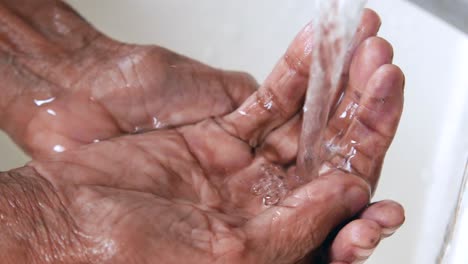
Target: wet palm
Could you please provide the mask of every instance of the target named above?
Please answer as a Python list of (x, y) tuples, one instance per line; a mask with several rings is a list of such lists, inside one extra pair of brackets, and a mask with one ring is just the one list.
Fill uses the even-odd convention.
[[(302, 64), (309, 55), (302, 52), (311, 33), (306, 29), (299, 37), (262, 87), (234, 112), (215, 118), (207, 118), (195, 123), (147, 133), (124, 136), (38, 159), (31, 164), (57, 188), (78, 228), (86, 236), (85, 242), (89, 258), (108, 263), (150, 263), (157, 260), (163, 263), (174, 263), (189, 259), (193, 263), (217, 262), (222, 263), (292, 263), (301, 259), (314, 250), (318, 249), (333, 228), (354, 215), (368, 203), (369, 195), (367, 181), (374, 187), (379, 175), (381, 163), (395, 131), (401, 113), (403, 77), (399, 69), (391, 65), (391, 49), (386, 42), (378, 38), (367, 39), (357, 51), (351, 66), (348, 89), (336, 115), (329, 121), (328, 136), (333, 137), (340, 136), (340, 145), (352, 140), (361, 143), (358, 158), (352, 162), (352, 171), (344, 172), (333, 166), (335, 156), (323, 163), (335, 168), (316, 180), (289, 192), (285, 198), (276, 205), (269, 207), (264, 205), (262, 199), (251, 192), (251, 188), (263, 175), (261, 167), (265, 165), (280, 166), (287, 178), (294, 176), (295, 161), (300, 130), (300, 108), (307, 81), (307, 65)], [(350, 102), (362, 106), (351, 119), (343, 118), (339, 111), (345, 111)], [(295, 74), (295, 78), (287, 78), (291, 73)], [(384, 126), (377, 119), (386, 120)]]
[[(93, 246), (100, 253), (90, 258), (111, 263), (153, 263), (155, 259), (165, 263), (179, 262), (179, 259), (189, 259), (195, 263), (210, 263), (216, 260), (222, 263), (262, 263), (291, 261), (308, 252), (310, 245), (304, 244), (302, 249), (283, 257), (281, 250), (288, 250), (292, 243), (274, 232), (279, 228), (299, 223), (287, 223), (293, 220), (277, 218), (282, 210), (293, 210), (304, 202), (326, 207), (330, 193), (319, 194), (302, 201), (299, 196), (284, 204), (282, 208), (266, 210), (260, 198), (249, 192), (254, 180), (261, 176), (259, 165), (268, 161), (260, 155), (254, 155), (248, 145), (226, 133), (212, 120), (207, 120), (193, 126), (183, 127), (177, 130), (160, 131), (124, 137), (91, 145), (53, 157), (45, 161), (36, 161), (32, 164), (44, 176), (50, 180), (64, 198), (69, 212), (82, 232), (92, 238)], [(351, 216), (368, 201), (364, 188), (361, 192), (361, 203), (355, 208), (337, 208), (337, 219)], [(345, 195), (349, 184), (358, 179), (348, 179), (340, 184), (336, 175), (334, 195)], [(318, 237), (314, 245), (319, 246), (327, 231), (339, 222), (330, 222), (321, 227), (322, 234), (313, 234)], [(326, 217), (325, 216), (304, 214), (302, 221), (310, 221), (309, 217)], [(309, 229), (305, 228), (294, 235), (298, 237), (312, 235), (304, 233)], [(270, 236), (261, 244), (258, 235)], [(273, 247), (260, 252), (262, 245)], [(279, 213), (275, 219), (272, 210)]]
[[(301, 34), (262, 88), (236, 110), (232, 112), (255, 88), (255, 82), (245, 75), (220, 72), (159, 48), (120, 44), (103, 37), (61, 3), (53, 9), (59, 16), (38, 12), (32, 4), (15, 11), (33, 19), (26, 26), (17, 21), (25, 36), (33, 36), (6, 51), (16, 55), (0, 64), (5, 79), (14, 89), (5, 91), (13, 98), (2, 113), (2, 125), (10, 135), (36, 158), (31, 165), (55, 187), (74, 223), (82, 248), (67, 254), (78, 255), (81, 251), (93, 263), (176, 263), (185, 262), (198, 263), (218, 261), (222, 263), (293, 263), (319, 247), (332, 228), (356, 214), (368, 201), (367, 185), (357, 175), (336, 170), (313, 182), (291, 191), (277, 206), (265, 207), (261, 198), (251, 193), (251, 188), (263, 175), (261, 167), (266, 164), (278, 166), (288, 175), (293, 176), (301, 121), (299, 112), (307, 83), (308, 54), (303, 54), (311, 36), (307, 30)], [(402, 76), (398, 69), (389, 65), (391, 54), (388, 44), (372, 37), (358, 52), (342, 108), (353, 101), (371, 112), (361, 111), (354, 120), (367, 120), (363, 129), (338, 116), (330, 121), (329, 136), (333, 137), (344, 131), (351, 131), (364, 146), (363, 158), (357, 159), (352, 172), (367, 180), (375, 187), (383, 157), (394, 133), (400, 115)], [(344, 239), (338, 239), (331, 260), (350, 262), (356, 260), (349, 234), (344, 232)], [(375, 16), (361, 26), (362, 40), (375, 34), (378, 27)], [(368, 244), (374, 248), (381, 235), (378, 229)], [(21, 1), (5, 0), (6, 4), (15, 10)], [(43, 34), (40, 38), (26, 28), (31, 25)], [(387, 101), (376, 109), (372, 103), (377, 98)], [(162, 128), (166, 129), (142, 134), (120, 135)], [(376, 118), (386, 119), (388, 126), (384, 127), (375, 122)], [(395, 227), (400, 223), (384, 224), (378, 221), (370, 224)], [(377, 149), (369, 147), (376, 139), (381, 143)], [(39, 5), (56, 1), (40, 0), (33, 3)], [(352, 139), (343, 136), (340, 145)], [(63, 26), (55, 28), (48, 22), (58, 23)], [(334, 165), (333, 159), (324, 162)]]
[[(4, 48), (0, 52), (0, 70), (2, 74), (5, 97), (0, 100), (2, 127), (33, 156), (71, 148), (128, 133), (138, 132), (196, 122), (206, 117), (225, 114), (233, 110), (257, 88), (257, 83), (251, 76), (245, 73), (218, 70), (159, 47), (126, 44), (113, 40), (98, 32), (66, 5), (57, 1), (43, 0), (25, 4), (15, 1), (4, 1), (6, 6), (28, 18), (27, 22), (16, 19), (12, 21), (15, 32), (6, 33), (22, 35), (21, 41), (11, 43), (7, 41), (0, 42)], [(0, 7), (3, 16), (10, 17), (14, 14)]]

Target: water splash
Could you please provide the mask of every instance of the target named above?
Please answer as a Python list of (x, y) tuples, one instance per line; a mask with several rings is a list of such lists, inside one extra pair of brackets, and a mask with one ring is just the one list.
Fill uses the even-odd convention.
[(253, 185), (251, 191), (254, 195), (262, 197), (264, 206), (269, 206), (276, 205), (279, 201), (285, 197), (289, 190), (288, 186), (286, 182), (286, 175), (284, 171), (279, 167), (273, 165), (265, 164), (261, 166), (261, 173), (262, 175), (259, 181)]
[[(312, 45), (312, 60), (310, 72), (310, 80), (304, 107), (304, 119), (298, 155), (298, 174), (307, 180), (318, 176), (319, 169), (322, 159), (320, 156), (322, 146), (327, 143), (323, 143), (324, 130), (328, 121), (333, 102), (342, 91), (339, 91), (340, 82), (354, 34), (356, 30), (363, 11), (366, 0), (348, 1), (350, 0), (316, 0), (313, 12), (315, 18), (312, 28), (314, 39)], [(345, 113), (353, 115), (358, 106), (351, 106), (350, 112)], [(351, 153), (350, 158), (355, 156), (355, 148)]]

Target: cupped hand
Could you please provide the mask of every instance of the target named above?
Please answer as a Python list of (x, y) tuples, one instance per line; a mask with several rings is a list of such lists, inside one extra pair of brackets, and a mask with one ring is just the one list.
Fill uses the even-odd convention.
[[(340, 165), (340, 153), (324, 161), (324, 165), (331, 169), (316, 180), (288, 192), (277, 204), (266, 206), (262, 198), (251, 192), (252, 186), (265, 176), (262, 167), (274, 167), (286, 178), (293, 177), (301, 119), (300, 110), (308, 80), (307, 46), (312, 36), (307, 29), (300, 34), (263, 86), (235, 111), (218, 117), (206, 117), (187, 125), (176, 124), (163, 130), (119, 137), (83, 146), (58, 154), (41, 156), (30, 164), (38, 173), (51, 182), (64, 203), (82, 246), (79, 250), (91, 261), (106, 263), (184, 263), (295, 263), (320, 248), (332, 229), (359, 213), (368, 203), (370, 195), (369, 184), (373, 189), (377, 182), (384, 156), (396, 130), (403, 103), (403, 75), (399, 69), (391, 64), (392, 51), (388, 43), (379, 38), (366, 36), (375, 34), (366, 25), (352, 62), (345, 96), (328, 126), (328, 137), (337, 140), (336, 144), (345, 146), (352, 140), (358, 142), (356, 157), (350, 161), (350, 170), (344, 170)], [(368, 245), (353, 245), (352, 232), (367, 230), (376, 236), (389, 232), (381, 228), (396, 228), (402, 221), (402, 209), (391, 203), (389, 207), (398, 217), (394, 219), (379, 219), (372, 206), (362, 215), (362, 219), (351, 223), (339, 232), (331, 248), (331, 262), (350, 263), (361, 257), (355, 248), (363, 249)], [(351, 103), (360, 106), (352, 115), (341, 117)], [(368, 237), (369, 245), (373, 247), (380, 238)]]
[(197, 122), (207, 117), (226, 114), (239, 106), (258, 86), (255, 80), (246, 73), (224, 71), (212, 68), (201, 63), (159, 47), (125, 44), (111, 39), (96, 30), (65, 4), (59, 1), (4, 0), (0, 4), (0, 12), (8, 23), (0, 39), (0, 63), (2, 98), (0, 102), (0, 125), (28, 153), (33, 157), (74, 148), (100, 140), (104, 140), (120, 135), (178, 126)]

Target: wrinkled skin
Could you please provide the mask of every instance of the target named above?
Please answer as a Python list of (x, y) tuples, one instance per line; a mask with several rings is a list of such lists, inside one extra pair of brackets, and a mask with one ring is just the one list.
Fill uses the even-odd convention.
[[(53, 184), (75, 222), (83, 241), (82, 248), (76, 250), (90, 261), (102, 263), (170, 263), (190, 262), (197, 263), (294, 263), (320, 248), (332, 229), (357, 214), (369, 201), (369, 182), (374, 189), (385, 153), (396, 130), (402, 107), (403, 74), (391, 62), (391, 46), (381, 39), (373, 37), (378, 28), (376, 15), (369, 11), (363, 21), (364, 33), (350, 69), (346, 95), (341, 108), (351, 101), (359, 101), (364, 110), (352, 122), (335, 117), (331, 119), (328, 135), (333, 136), (338, 126), (347, 130), (362, 142), (362, 158), (356, 160), (353, 173), (334, 171), (292, 192), (279, 205), (268, 208), (263, 205), (260, 198), (250, 193), (251, 186), (260, 176), (260, 165), (274, 164), (293, 174), (300, 127), (300, 109), (307, 83), (307, 54), (303, 53), (311, 36), (307, 29), (300, 34), (263, 86), (240, 105), (258, 85), (245, 74), (222, 72), (159, 48), (121, 44), (108, 39), (95, 31), (65, 7), (60, 5), (59, 10), (75, 34), (63, 37), (61, 32), (43, 36), (9, 50), (16, 54), (35, 51), (27, 56), (14, 56), (12, 61), (0, 65), (13, 89), (6, 92), (12, 95), (1, 117), (6, 131), (36, 159), (30, 165)], [(351, 222), (340, 231), (329, 248), (331, 262), (350, 263), (366, 257), (358, 250), (374, 248), (382, 236), (395, 230), (403, 221), (403, 209), (394, 203), (384, 202), (367, 208), (358, 220)], [(34, 99), (42, 100), (54, 97), (54, 102), (37, 107), (32, 105)], [(41, 12), (37, 12), (36, 28), (51, 28), (47, 23), (41, 25)], [(272, 98), (273, 109), (263, 107), (266, 98)], [(137, 127), (139, 132), (155, 129), (159, 130), (140, 134), (119, 136), (134, 132)], [(66, 152), (53, 154), (54, 146), (62, 146)], [(384, 104), (375, 104), (375, 98), (386, 99)], [(91, 144), (96, 138), (102, 142)], [(377, 119), (386, 121), (383, 126)], [(349, 138), (343, 137), (344, 145)]]
[[(254, 79), (247, 74), (217, 70), (159, 47), (131, 45), (116, 42), (97, 32), (65, 5), (38, 8), (44, 1), (36, 1), (28, 7), (34, 10), (39, 8), (31, 23), (38, 23), (35, 29), (44, 34), (40, 35), (25, 26), (23, 21), (17, 21), (16, 32), (30, 38), (14, 44), (6, 43), (4, 61), (0, 65), (6, 83), (10, 83), (10, 94), (0, 117), (5, 130), (32, 155), (36, 156), (52, 152), (55, 146), (59, 145), (67, 149), (128, 133), (147, 131), (156, 128), (176, 126), (196, 122), (206, 117), (225, 114), (233, 110), (258, 87)], [(60, 26), (53, 27), (43, 19), (46, 15), (50, 17), (59, 17)], [(9, 1), (12, 8), (19, 8), (19, 12), (30, 11), (13, 1)]]

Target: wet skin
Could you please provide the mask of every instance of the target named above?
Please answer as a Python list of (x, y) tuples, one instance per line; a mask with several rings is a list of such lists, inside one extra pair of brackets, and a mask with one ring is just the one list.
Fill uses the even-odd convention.
[[(367, 258), (382, 237), (395, 231), (403, 222), (402, 206), (388, 201), (375, 204), (362, 211), (369, 201), (370, 189), (375, 188), (385, 154), (395, 133), (402, 110), (404, 76), (392, 63), (392, 48), (387, 42), (375, 36), (380, 23), (375, 13), (367, 10), (361, 25), (360, 40), (351, 65), (345, 98), (330, 122), (327, 134), (331, 137), (343, 128), (360, 141), (359, 158), (355, 160), (353, 173), (332, 170), (318, 179), (293, 191), (276, 206), (265, 207), (260, 198), (249, 192), (252, 185), (260, 176), (260, 165), (277, 164), (290, 173), (294, 171), (301, 117), (300, 110), (308, 80), (308, 56), (304, 48), (312, 37), (307, 28), (299, 35), (263, 85), (256, 92), (257, 84), (248, 75), (217, 70), (158, 47), (129, 45), (114, 41), (97, 32), (66, 6), (57, 1), (0, 1), (1, 23), (7, 29), (0, 32), (0, 72), (6, 81), (0, 86), (4, 95), (0, 100), (2, 128), (34, 158), (27, 167), (4, 174), (5, 178), (20, 182), (31, 182), (44, 216), (47, 237), (66, 237), (45, 243), (41, 232), (32, 235), (21, 228), (10, 236), (15, 241), (31, 236), (25, 243), (37, 260), (47, 262), (47, 257), (59, 262), (130, 263), (184, 263), (293, 263), (299, 261), (321, 263), (316, 257), (325, 255), (329, 262), (350, 263)], [(359, 104), (362, 110), (351, 120), (338, 118), (351, 101)], [(358, 214), (360, 218), (345, 225), (330, 244), (323, 245), (325, 240), (334, 228)], [(38, 107), (33, 101), (48, 102)], [(264, 108), (267, 98), (272, 107)], [(57, 218), (57, 211), (66, 212)], [(351, 138), (343, 136), (342, 143)]]

